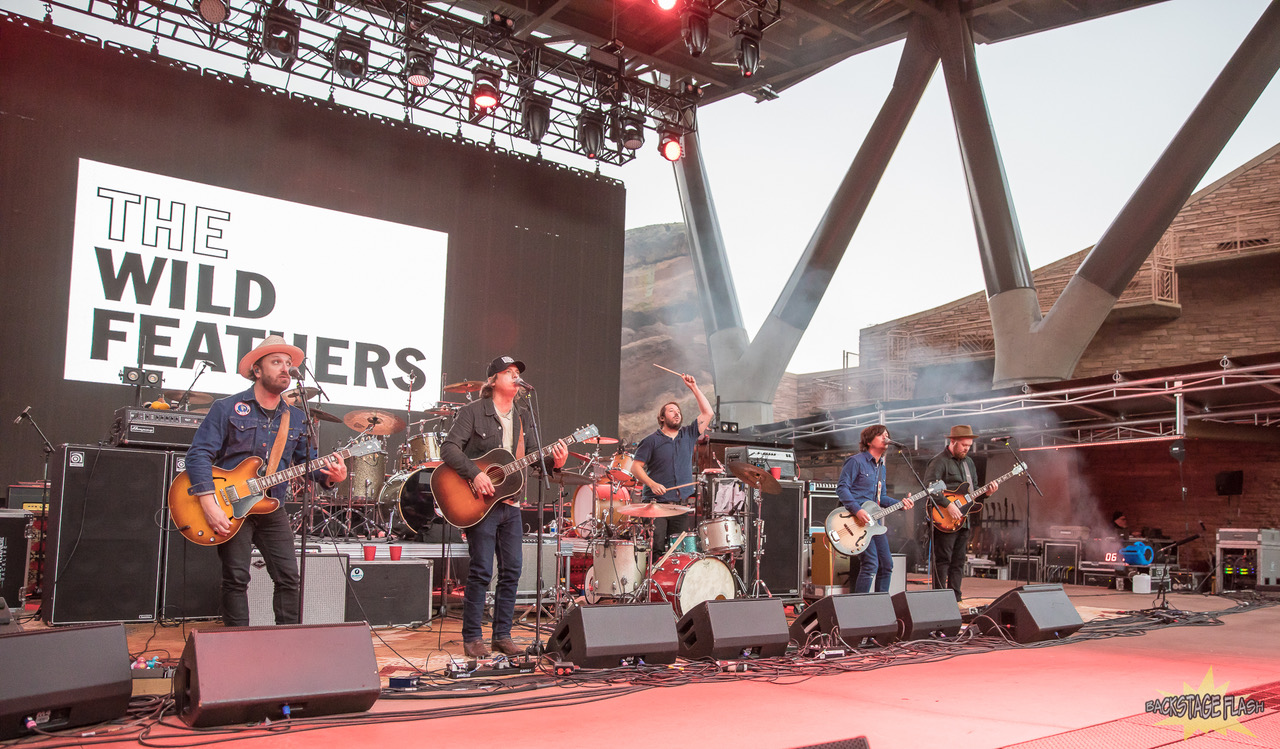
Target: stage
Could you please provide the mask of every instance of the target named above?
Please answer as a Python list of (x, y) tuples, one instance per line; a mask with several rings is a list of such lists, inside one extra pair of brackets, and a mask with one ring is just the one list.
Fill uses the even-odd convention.
[[(1133, 618), (1133, 612), (1153, 608), (1156, 596), (1079, 586), (1065, 586), (1071, 602), (1087, 623), (1083, 630), (1057, 644), (1021, 645), (968, 636), (861, 649), (850, 656), (823, 661), (790, 657), (755, 662), (747, 673), (724, 673), (714, 664), (689, 662), (605, 672), (586, 670), (562, 679), (547, 675), (445, 679), (444, 666), (462, 650), (456, 609), (422, 627), (375, 629), (374, 644), (382, 679), (421, 670), (433, 674), (417, 692), (384, 693), (370, 712), (355, 719), (314, 718), (262, 727), (196, 731), (157, 725), (148, 735), (166, 746), (191, 746), (213, 740), (257, 746), (469, 745), (574, 746), (606, 741), (609, 746), (800, 747), (865, 735), (875, 749), (943, 744), (956, 748), (1089, 746), (1146, 747), (1183, 744), (1183, 722), (1146, 712), (1147, 702), (1182, 694), (1254, 694), (1266, 711), (1239, 717), (1250, 735), (1231, 728), (1185, 742), (1185, 746), (1278, 746), (1280, 737), (1275, 704), (1280, 698), (1280, 608), (1267, 606), (1237, 610), (1237, 599), (1170, 593), (1167, 612)], [(177, 659), (188, 631), (222, 626), (206, 621), (177, 626), (127, 625), (130, 654)], [(962, 610), (983, 605), (1016, 585), (1005, 580), (967, 579)], [(532, 642), (533, 630), (517, 628), (517, 642)], [(923, 581), (912, 578), (909, 590), (923, 589)], [(1184, 622), (1178, 626), (1155, 626), (1167, 621)]]

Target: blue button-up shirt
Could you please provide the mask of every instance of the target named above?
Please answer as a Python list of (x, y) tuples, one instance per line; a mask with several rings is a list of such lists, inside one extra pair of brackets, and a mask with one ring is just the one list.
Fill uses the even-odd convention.
[[(193, 495), (214, 491), (212, 466), (230, 470), (250, 456), (260, 457), (266, 463), (277, 435), (284, 408), (290, 411), (290, 423), (278, 471), (316, 458), (317, 450), (302, 439), (306, 429), (306, 420), (303, 411), (282, 401), (271, 416), (259, 405), (254, 396), (254, 388), (250, 388), (244, 392), (215, 401), (194, 436), (186, 457), (186, 469), (191, 480)], [(288, 481), (269, 489), (269, 495), (280, 500), (285, 499), (288, 491)], [(316, 470), (310, 476), (317, 481), (324, 481), (327, 477)]]
[[(660, 429), (649, 435), (641, 441), (633, 457), (635, 461), (641, 462), (647, 475), (656, 482), (667, 487), (678, 486), (693, 482), (692, 464), (699, 433), (699, 424), (695, 421), (680, 428), (674, 437), (669, 437)], [(654, 495), (647, 485), (643, 488), (643, 499), (647, 501), (678, 502), (694, 494), (697, 487), (689, 486), (678, 489), (669, 489), (667, 493), (659, 497)]]
[(887, 496), (886, 483), (886, 470), (883, 456), (877, 462), (869, 452), (864, 451), (848, 457), (842, 467), (836, 490), (837, 495), (843, 506), (852, 513), (856, 513), (864, 502), (871, 500), (882, 506), (893, 504), (894, 500)]

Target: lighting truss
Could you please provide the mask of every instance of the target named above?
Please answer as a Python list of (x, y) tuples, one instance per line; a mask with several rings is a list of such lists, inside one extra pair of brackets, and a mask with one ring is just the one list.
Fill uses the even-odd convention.
[[(298, 88), (300, 78), (328, 87), (331, 100), (335, 90), (346, 90), (402, 108), (405, 120), (430, 126), (433, 118), (456, 123), (460, 134), (464, 123), (500, 135), (525, 143), (519, 100), (524, 93), (535, 92), (551, 102), (549, 127), (539, 146), (577, 154), (576, 125), (582, 111), (624, 108), (644, 118), (651, 131), (693, 132), (696, 126), (697, 87), (671, 85), (655, 72), (632, 73), (620, 50), (598, 50), (565, 41), (549, 43), (515, 34), (511, 28), (453, 5), (429, 4), (421, 0), (229, 0), (229, 17), (217, 26), (204, 21), (190, 3), (157, 3), (132, 0), (53, 0), (47, 6), (141, 32), (151, 40), (151, 52), (183, 62), (193, 63), (192, 48), (244, 63), (245, 77), (289, 90)], [(295, 56), (285, 60), (267, 53), (262, 36), (271, 10), (290, 12), (302, 22)], [(500, 70), (503, 106), (478, 113), (472, 105), (473, 70), (480, 65)], [(333, 68), (336, 40), (354, 37), (369, 43), (368, 62), (364, 77), (341, 76)], [(408, 84), (405, 68), (413, 50), (434, 52), (434, 78), (424, 88)], [(619, 166), (634, 158), (635, 152), (615, 143), (601, 150), (596, 159)], [(183, 46), (159, 45), (163, 39), (178, 42)], [(373, 113), (373, 108), (343, 103)]]

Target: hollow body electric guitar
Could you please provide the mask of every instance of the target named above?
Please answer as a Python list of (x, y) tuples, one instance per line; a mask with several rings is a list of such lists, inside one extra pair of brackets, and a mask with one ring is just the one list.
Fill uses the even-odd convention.
[(315, 470), (332, 457), (342, 460), (378, 452), (383, 448), (376, 439), (365, 439), (349, 447), (324, 457), (265, 475), (259, 475), (265, 463), (260, 457), (248, 457), (232, 469), (212, 468), (216, 503), (225, 513), (231, 524), (231, 531), (226, 536), (218, 536), (209, 524), (198, 496), (190, 493), (192, 483), (188, 472), (184, 470), (175, 477), (168, 490), (169, 514), (178, 531), (191, 542), (204, 546), (219, 545), (229, 540), (239, 531), (247, 515), (271, 513), (280, 505), (279, 501), (265, 494), (272, 487)]
[(932, 503), (929, 509), (930, 520), (937, 530), (948, 533), (957, 531), (968, 517), (981, 511), (983, 503), (973, 501), (978, 497), (995, 490), (1000, 483), (1026, 470), (1026, 463), (1018, 463), (1007, 473), (977, 489), (970, 491), (967, 483), (963, 483), (954, 491), (943, 491), (944, 496), (961, 509), (961, 519), (953, 519), (944, 508)]
[(473, 482), (463, 477), (446, 463), (440, 465), (431, 473), (430, 486), (439, 514), (449, 523), (459, 528), (467, 528), (480, 522), (496, 503), (519, 492), (525, 484), (524, 469), (540, 460), (543, 455), (549, 455), (552, 448), (561, 442), (566, 445), (596, 436), (600, 433), (594, 424), (579, 429), (571, 436), (518, 459), (504, 449), (496, 448), (473, 460), (477, 467), (488, 476), (495, 489), (493, 495), (481, 496), (476, 493)]
[(923, 490), (887, 507), (882, 507), (872, 500), (865, 501), (860, 507), (871, 516), (871, 522), (864, 526), (858, 524), (854, 514), (842, 507), (835, 508), (828, 516), (825, 522), (825, 528), (828, 539), (835, 550), (847, 556), (852, 556), (862, 553), (868, 546), (874, 536), (885, 533), (887, 529), (883, 523), (882, 518), (903, 508), (907, 499), (915, 501), (929, 494), (945, 491), (945, 482), (939, 480), (930, 484)]

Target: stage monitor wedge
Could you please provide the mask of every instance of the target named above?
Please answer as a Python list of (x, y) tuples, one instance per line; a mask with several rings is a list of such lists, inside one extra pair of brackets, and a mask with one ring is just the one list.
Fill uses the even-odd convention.
[(790, 639), (783, 604), (779, 599), (744, 599), (703, 600), (679, 620), (676, 626), (680, 656), (691, 660), (700, 658), (733, 659), (747, 657), (772, 657), (784, 655)]
[(838, 637), (850, 647), (857, 648), (865, 637), (883, 645), (894, 641), (898, 633), (898, 623), (890, 593), (864, 593), (828, 596), (817, 601), (804, 610), (791, 624), (790, 636), (802, 649), (815, 634), (832, 635)]
[(1005, 593), (996, 599), (974, 621), (980, 634), (989, 635), (1001, 629), (1016, 642), (1024, 644), (1068, 637), (1082, 628), (1084, 623), (1079, 613), (1071, 603), (1062, 586), (1057, 584), (1023, 585)]
[(899, 637), (904, 640), (913, 640), (934, 637), (952, 637), (960, 632), (962, 621), (954, 592), (949, 588), (899, 592), (892, 596), (894, 611), (899, 623)]
[(678, 654), (678, 644), (673, 609), (668, 603), (636, 603), (577, 607), (568, 612), (557, 625), (548, 642), (547, 652), (559, 653), (563, 659), (583, 668), (610, 668), (642, 662), (649, 664), (674, 664)]

